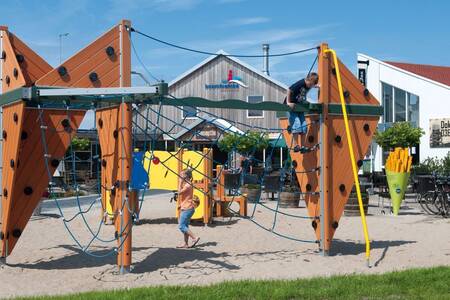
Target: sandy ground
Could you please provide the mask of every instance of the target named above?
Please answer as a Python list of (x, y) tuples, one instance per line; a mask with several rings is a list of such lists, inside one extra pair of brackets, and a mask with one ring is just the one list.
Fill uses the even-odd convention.
[[(170, 194), (146, 197), (141, 217), (141, 224), (133, 228), (133, 272), (126, 275), (118, 275), (115, 255), (99, 258), (93, 258), (81, 252), (65, 230), (62, 219), (57, 217), (55, 208), (50, 204), (45, 205), (42, 217), (34, 217), (27, 227), (13, 253), (7, 260), (8, 265), (0, 267), (0, 298), (23, 295), (60, 294), (97, 290), (167, 284), (206, 284), (229, 280), (249, 279), (296, 278), (354, 273), (369, 274), (418, 267), (450, 265), (450, 220), (422, 214), (412, 199), (407, 201), (400, 216), (382, 215), (377, 204), (377, 198), (372, 199), (367, 221), (372, 245), (371, 268), (366, 268), (361, 221), (359, 217), (342, 217), (334, 241), (331, 256), (321, 257), (316, 244), (296, 242), (278, 237), (261, 229), (250, 221), (238, 218), (216, 218), (214, 224), (209, 227), (198, 225), (192, 227), (202, 240), (196, 249), (175, 249), (181, 240), (174, 215), (174, 204), (169, 202)], [(276, 231), (303, 239), (314, 239), (310, 221), (278, 216)], [(90, 234), (79, 217), (69, 225), (85, 246), (90, 240)], [(257, 207), (254, 219), (265, 226), (271, 226), (274, 214), (262, 207)], [(106, 255), (116, 244), (94, 242), (89, 249), (96, 255)], [(96, 206), (85, 216), (93, 231), (97, 230), (100, 209)], [(103, 227), (100, 236), (105, 239), (113, 238), (113, 226)], [(79, 210), (72, 205), (65, 205), (64, 211), (68, 218)], [(288, 210), (294, 214), (305, 215), (305, 208)], [(249, 205), (249, 213), (253, 211), (253, 205)], [(275, 202), (267, 201), (272, 207)]]

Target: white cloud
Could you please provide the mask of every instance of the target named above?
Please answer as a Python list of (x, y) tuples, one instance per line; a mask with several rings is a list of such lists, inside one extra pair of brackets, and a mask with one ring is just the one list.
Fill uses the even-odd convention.
[(221, 27), (241, 26), (252, 25), (265, 23), (270, 22), (271, 19), (266, 17), (250, 17), (248, 18), (240, 18), (231, 20), (224, 23)]

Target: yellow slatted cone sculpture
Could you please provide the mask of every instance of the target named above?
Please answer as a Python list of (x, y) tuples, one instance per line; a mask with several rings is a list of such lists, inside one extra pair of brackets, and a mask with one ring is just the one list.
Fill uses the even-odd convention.
[(409, 154), (407, 148), (404, 149), (399, 147), (390, 153), (386, 161), (386, 166), (385, 164), (388, 185), (392, 203), (393, 211), (393, 215), (398, 215), (400, 208), (402, 202), (404, 198), (410, 174), (410, 170), (412, 162), (412, 158)]

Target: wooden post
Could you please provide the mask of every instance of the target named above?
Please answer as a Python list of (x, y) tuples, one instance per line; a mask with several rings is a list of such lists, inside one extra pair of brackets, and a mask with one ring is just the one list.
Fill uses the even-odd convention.
[(321, 153), (323, 154), (321, 170), (323, 173), (323, 183), (321, 193), (321, 197), (323, 197), (323, 209), (321, 208), (323, 215), (319, 224), (322, 238), (320, 247), (322, 248), (324, 256), (329, 254), (331, 242), (330, 230), (331, 224), (330, 217), (332, 214), (330, 210), (332, 199), (331, 200), (332, 191), (330, 188), (330, 182), (329, 178), (331, 170), (329, 147), (329, 132), (331, 127), (328, 112), (328, 106), (330, 94), (329, 87), (330, 89), (330, 80), (329, 76), (330, 72), (330, 66), (328, 56), (324, 51), (328, 48), (328, 44), (324, 43), (320, 46), (318, 65), (319, 84), (320, 86), (319, 103), (324, 104), (322, 114), (322, 119), (321, 130), (323, 130), (322, 136)]
[[(119, 159), (118, 174), (119, 180), (118, 197), (116, 197), (116, 208), (120, 214), (116, 218), (116, 230), (118, 233), (118, 254), (117, 261), (120, 273), (123, 274), (129, 272), (132, 260), (132, 236), (133, 214), (135, 210), (135, 194), (129, 191), (129, 184), (131, 179), (132, 165), (132, 108), (130, 103), (122, 102), (119, 107), (119, 126), (118, 147)], [(120, 87), (131, 86), (131, 68), (130, 45), (130, 33), (127, 28), (132, 27), (129, 21), (123, 20), (120, 24)]]

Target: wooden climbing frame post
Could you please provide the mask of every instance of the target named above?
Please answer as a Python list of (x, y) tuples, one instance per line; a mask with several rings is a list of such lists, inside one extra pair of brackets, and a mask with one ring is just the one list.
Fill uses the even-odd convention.
[[(130, 186), (132, 167), (132, 107), (130, 103), (122, 102), (119, 107), (119, 112), (118, 125), (119, 129), (118, 136), (118, 171), (119, 185), (115, 207), (118, 212), (115, 222), (118, 239), (118, 252), (117, 263), (121, 274), (129, 272), (132, 260), (132, 236), (133, 216), (135, 212), (136, 198), (135, 192), (130, 191)], [(119, 26), (120, 40), (120, 87), (131, 87), (131, 68), (130, 45), (130, 34), (129, 29), (131, 25), (129, 21), (122, 21)]]
[(328, 255), (331, 241), (329, 230), (330, 217), (329, 214), (330, 205), (329, 172), (330, 168), (329, 143), (329, 117), (328, 112), (329, 96), (329, 90), (328, 81), (330, 80), (329, 75), (329, 61), (325, 50), (328, 49), (328, 44), (323, 43), (320, 47), (318, 62), (319, 84), (320, 86), (319, 103), (325, 104), (319, 119), (320, 119), (320, 139), (321, 137), (320, 154), (320, 217), (319, 225), (320, 235), (320, 245), (323, 255)]

